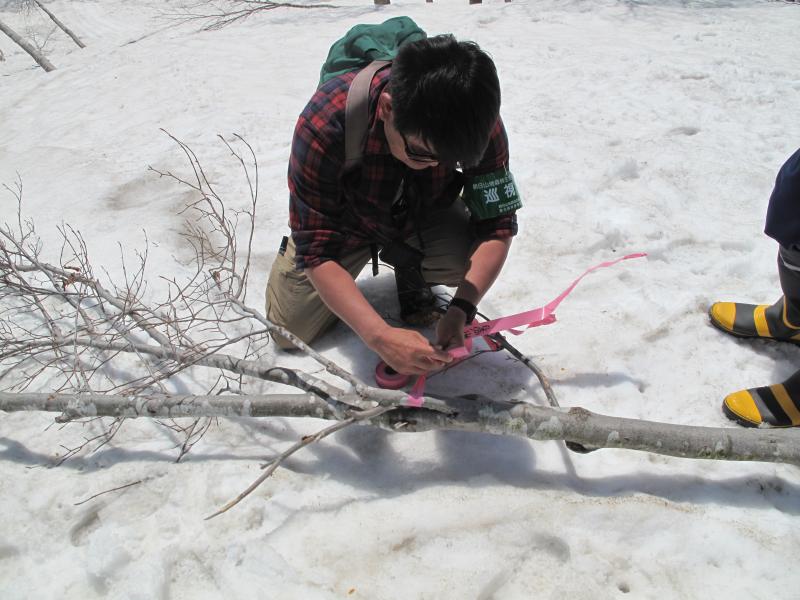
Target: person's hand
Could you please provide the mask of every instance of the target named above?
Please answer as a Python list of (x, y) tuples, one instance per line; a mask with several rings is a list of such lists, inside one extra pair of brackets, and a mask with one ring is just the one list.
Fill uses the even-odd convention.
[(386, 364), (399, 373), (410, 375), (420, 375), (441, 368), (453, 360), (448, 353), (433, 347), (427, 339), (417, 331), (399, 328), (389, 328), (377, 337), (370, 346), (372, 350), (378, 353)]
[(464, 335), (464, 329), (466, 325), (466, 314), (460, 309), (456, 307), (450, 307), (442, 318), (438, 322), (436, 330), (437, 338), (436, 343), (436, 347), (442, 350), (447, 350), (463, 346), (465, 342)]

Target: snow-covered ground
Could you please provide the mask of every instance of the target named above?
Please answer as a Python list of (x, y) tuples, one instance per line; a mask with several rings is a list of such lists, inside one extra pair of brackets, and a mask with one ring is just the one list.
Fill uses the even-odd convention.
[[(82, 51), (56, 31), (45, 46), (57, 70), (47, 74), (5, 36), (0, 45), (0, 183), (24, 182), (24, 207), (57, 258), (57, 225), (66, 222), (82, 230), (97, 263), (119, 273), (118, 241), (131, 251), (149, 241), (154, 274), (180, 272), (180, 210), (187, 191), (146, 168), (186, 172), (185, 158), (160, 127), (192, 146), (233, 207), (246, 203), (246, 186), (217, 135), (241, 134), (254, 147), (261, 170), (261, 199), (251, 296), (258, 305), (287, 217), (286, 164), (294, 121), (311, 93), (328, 46), (351, 26), (407, 13), (430, 33), (450, 32), (481, 44), (496, 60), (503, 88), (503, 114), (512, 143), (512, 169), (525, 198), (521, 227), (505, 271), (480, 308), (497, 316), (540, 306), (590, 265), (634, 251), (648, 251), (648, 260), (631, 261), (588, 277), (558, 310), (559, 321), (513, 340), (546, 369), (562, 402), (605, 414), (685, 424), (735, 427), (720, 413), (720, 400), (732, 390), (778, 382), (798, 368), (798, 348), (732, 339), (709, 327), (705, 311), (715, 299), (773, 302), (780, 294), (775, 266), (776, 245), (761, 232), (775, 171), (800, 144), (800, 5), (746, 0), (721, 2), (548, 0), (501, 2), (396, 0), (378, 9), (368, 0), (331, 0), (339, 9), (277, 9), (213, 32), (167, 19), (180, 4), (153, 0), (58, 0), (47, 5), (89, 45)], [(584, 456), (567, 453), (562, 444), (456, 433), (393, 434), (365, 427), (349, 429), (295, 456), (244, 503), (212, 522), (202, 520), (258, 477), (260, 461), (322, 426), (314, 420), (224, 420), (178, 465), (174, 437), (153, 422), (129, 422), (109, 447), (50, 469), (56, 454), (82, 437), (80, 427), (50, 428), (53, 414), (0, 414), (0, 598), (21, 598), (636, 598), (800, 598), (800, 473), (787, 465), (682, 460), (608, 449)], [(431, 381), (429, 389), (450, 394), (470, 392), (546, 403), (529, 371), (500, 354), (482, 356)], [(342, 326), (319, 345), (325, 354), (366, 378), (376, 359)], [(16, 12), (0, 1), (0, 20), (41, 42), (52, 27), (45, 18)], [(387, 311), (392, 309), (390, 274), (364, 283)], [(15, 199), (0, 194), (0, 221), (15, 219)], [(139, 480), (141, 484), (76, 505), (93, 494)], [(292, 366), (312, 365), (292, 356)]]

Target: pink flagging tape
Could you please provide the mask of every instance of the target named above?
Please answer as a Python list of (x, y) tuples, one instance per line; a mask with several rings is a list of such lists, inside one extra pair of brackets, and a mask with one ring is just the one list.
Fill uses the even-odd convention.
[(523, 331), (512, 331), (518, 327), (530, 328), (550, 324), (556, 320), (554, 313), (556, 309), (560, 304), (574, 289), (585, 276), (599, 269), (612, 266), (622, 261), (646, 256), (645, 252), (627, 255), (613, 261), (604, 262), (587, 269), (582, 275), (572, 282), (570, 286), (555, 298), (544, 306), (528, 311), (482, 323), (473, 324), (465, 328), (465, 337), (469, 338), (488, 335), (502, 331), (509, 330), (518, 335)]
[(392, 370), (390, 371), (388, 366), (383, 360), (377, 364), (375, 371), (375, 379), (378, 386), (384, 389), (396, 390), (400, 389), (406, 385), (410, 379), (411, 375), (404, 375)]
[(407, 400), (407, 405), (413, 407), (421, 407), (423, 404), (424, 389), (427, 375), (423, 374), (417, 380), (409, 393)]
[[(515, 335), (519, 335), (524, 332), (515, 328), (523, 327), (527, 329), (550, 324), (556, 321), (555, 310), (560, 304), (574, 289), (585, 276), (597, 270), (615, 265), (625, 260), (646, 257), (647, 253), (635, 253), (627, 255), (615, 260), (603, 262), (588, 269), (576, 279), (562, 292), (555, 298), (543, 306), (532, 310), (481, 323), (474, 323), (467, 326), (464, 331), (466, 340), (465, 346), (450, 350), (450, 355), (455, 359), (462, 359), (470, 354), (472, 338), (489, 335), (503, 331), (509, 331)], [(422, 406), (426, 375), (422, 375), (418, 379), (409, 393), (406, 405), (414, 407)]]

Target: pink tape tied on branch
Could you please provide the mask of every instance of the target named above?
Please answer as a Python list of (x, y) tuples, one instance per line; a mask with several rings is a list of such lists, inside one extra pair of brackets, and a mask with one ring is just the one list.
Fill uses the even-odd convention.
[[(503, 331), (509, 331), (516, 336), (524, 332), (516, 329), (522, 327), (526, 329), (550, 324), (556, 321), (555, 310), (585, 276), (599, 269), (609, 267), (625, 260), (645, 257), (647, 253), (635, 253), (627, 255), (615, 260), (603, 262), (588, 269), (576, 279), (560, 294), (544, 306), (528, 311), (480, 323), (473, 323), (464, 328), (466, 342), (465, 346), (450, 350), (450, 355), (455, 359), (462, 359), (470, 354), (472, 338), (486, 336)], [(418, 407), (423, 406), (423, 399), (426, 375), (422, 375), (418, 378), (408, 396), (407, 401), (407, 406)]]

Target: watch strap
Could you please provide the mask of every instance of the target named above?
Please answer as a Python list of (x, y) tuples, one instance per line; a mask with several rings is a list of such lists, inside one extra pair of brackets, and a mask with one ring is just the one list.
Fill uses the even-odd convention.
[(471, 323), (475, 319), (477, 312), (477, 307), (473, 304), (465, 299), (459, 298), (454, 298), (449, 302), (448, 308), (455, 306), (466, 314), (466, 323)]

